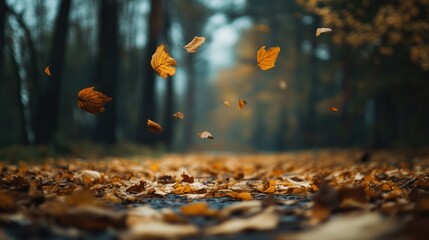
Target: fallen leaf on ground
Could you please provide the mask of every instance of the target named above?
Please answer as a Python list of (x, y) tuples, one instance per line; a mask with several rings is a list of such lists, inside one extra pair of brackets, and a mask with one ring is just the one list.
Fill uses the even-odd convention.
[(124, 235), (122, 239), (174, 239), (187, 237), (198, 234), (199, 230), (196, 226), (189, 224), (173, 224), (167, 223), (160, 221), (151, 221), (137, 224), (132, 227), (129, 232)]
[(207, 131), (203, 131), (203, 132), (198, 133), (199, 137), (203, 139), (214, 139), (211, 133)]
[(210, 217), (215, 216), (217, 215), (217, 211), (213, 210), (208, 207), (207, 203), (203, 202), (196, 202), (180, 207), (180, 209), (181, 213), (187, 216), (205, 216)]
[(265, 50), (265, 46), (263, 46), (258, 50), (257, 57), (257, 63), (259, 67), (263, 70), (267, 70), (272, 68), (275, 66), (275, 62), (280, 51), (280, 47), (273, 47), (268, 50), (269, 51)]
[(184, 118), (184, 114), (181, 112), (177, 112), (175, 113), (171, 116), (175, 119), (178, 119), (183, 120)]
[(51, 76), (50, 67), (51, 66), (47, 66), (44, 70), (45, 73), (49, 76)]
[(109, 97), (100, 92), (96, 91), (94, 91), (94, 87), (89, 87), (79, 91), (78, 96), (78, 108), (90, 113), (95, 114), (102, 112), (105, 110), (104, 105), (106, 103), (112, 100), (113, 99)]
[(316, 37), (320, 36), (320, 34), (328, 32), (330, 32), (333, 30), (330, 28), (317, 28), (316, 31)]
[(176, 69), (173, 67), (177, 66), (175, 59), (170, 56), (165, 45), (163, 44), (162, 44), (157, 47), (156, 51), (153, 55), (151, 61), (151, 65), (152, 67), (160, 77), (164, 78), (175, 75)]
[(193, 183), (194, 181), (194, 177), (192, 177), (184, 173), (182, 173), (181, 176), (183, 178), (182, 181), (183, 182)]
[(253, 200), (253, 196), (248, 192), (233, 192), (229, 193), (229, 195), (232, 199), (233, 198), (241, 200)]
[(197, 51), (200, 46), (204, 43), (206, 38), (205, 37), (201, 37), (195, 36), (191, 42), (190, 42), (185, 46), (184, 47), (188, 53), (193, 53)]
[(147, 121), (147, 126), (149, 130), (149, 131), (154, 132), (155, 132), (159, 133), (163, 131), (163, 128), (157, 123), (149, 119)]
[(238, 100), (238, 108), (240, 109), (244, 108), (244, 107), (247, 103), (247, 101), (240, 98)]

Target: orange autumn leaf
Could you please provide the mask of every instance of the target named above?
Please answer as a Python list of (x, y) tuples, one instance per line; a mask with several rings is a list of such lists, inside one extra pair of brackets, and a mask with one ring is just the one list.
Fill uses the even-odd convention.
[(163, 128), (157, 123), (149, 119), (147, 121), (147, 126), (149, 130), (149, 131), (154, 132), (162, 132), (163, 130)]
[(336, 107), (331, 107), (328, 109), (334, 112), (338, 112), (340, 110)]
[(197, 203), (193, 203), (180, 207), (180, 211), (181, 211), (183, 215), (188, 216), (208, 216), (208, 217), (217, 215), (217, 213), (216, 211), (209, 208), (207, 204), (208, 203), (202, 202), (195, 202)]
[(267, 70), (272, 68), (275, 66), (275, 62), (280, 51), (280, 47), (273, 47), (267, 50), (265, 50), (265, 46), (263, 46), (258, 50), (257, 55), (257, 63), (259, 67), (263, 70)]
[(248, 102), (244, 100), (239, 98), (238, 101), (238, 105), (239, 109), (245, 108), (244, 107), (247, 103)]
[(178, 119), (183, 120), (184, 118), (184, 114), (181, 112), (177, 112), (175, 113), (171, 116), (175, 119)]
[(49, 76), (51, 76), (50, 67), (51, 66), (47, 66), (44, 70), (45, 73)]
[(316, 37), (320, 36), (320, 34), (328, 32), (330, 32), (333, 30), (329, 28), (317, 28), (316, 31)]
[(253, 198), (253, 196), (248, 192), (231, 192), (230, 194), (229, 192), (229, 197), (236, 199), (243, 200), (252, 200)]
[(162, 44), (157, 47), (156, 51), (153, 55), (151, 61), (151, 65), (152, 67), (160, 77), (164, 78), (175, 75), (176, 69), (173, 67), (177, 66), (175, 59), (170, 56), (165, 45), (163, 44)]
[(113, 99), (109, 97), (100, 92), (94, 90), (94, 87), (89, 87), (79, 91), (78, 96), (78, 108), (90, 113), (95, 114), (105, 111), (104, 104), (107, 102), (111, 101)]
[(200, 46), (204, 43), (206, 38), (205, 37), (201, 37), (195, 36), (191, 42), (190, 42), (185, 46), (184, 47), (188, 53), (193, 53), (197, 51)]
[(189, 185), (187, 184), (178, 184), (173, 191), (174, 194), (178, 194), (193, 193), (193, 191)]

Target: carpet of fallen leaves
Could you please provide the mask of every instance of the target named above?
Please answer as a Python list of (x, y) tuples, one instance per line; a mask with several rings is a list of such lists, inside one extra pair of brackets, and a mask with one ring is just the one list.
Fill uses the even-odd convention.
[(0, 239), (120, 239), (175, 238), (198, 239), (203, 237), (237, 239), (355, 239), (423, 239), (428, 234), (429, 212), (429, 154), (405, 152), (363, 152), (355, 150), (343, 151), (314, 151), (269, 155), (188, 154), (184, 155), (167, 155), (156, 158), (149, 157), (90, 159), (51, 159), (35, 164), (26, 163), (12, 164), (0, 163)]

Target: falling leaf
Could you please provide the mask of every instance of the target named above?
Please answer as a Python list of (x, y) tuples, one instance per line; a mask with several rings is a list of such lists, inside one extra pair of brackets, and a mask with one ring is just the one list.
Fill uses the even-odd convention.
[(178, 119), (183, 120), (184, 118), (184, 114), (181, 112), (177, 112), (175, 113), (171, 116), (175, 119)]
[(47, 66), (44, 70), (45, 73), (49, 76), (51, 76), (50, 67), (51, 66)]
[(333, 112), (337, 112), (340, 110), (336, 107), (330, 107), (329, 110), (331, 110)]
[(223, 105), (227, 106), (227, 107), (231, 106), (231, 102), (226, 100), (224, 102), (223, 100)]
[(89, 87), (79, 91), (78, 96), (78, 108), (93, 114), (96, 114), (105, 111), (104, 104), (107, 102), (111, 101), (113, 99), (109, 97), (100, 92), (96, 91), (94, 91), (94, 87)]
[(238, 101), (238, 105), (239, 109), (242, 109), (247, 103), (248, 102), (244, 100), (239, 98)]
[(181, 176), (183, 178), (182, 182), (184, 182), (193, 183), (194, 181), (194, 177), (192, 177), (184, 173), (182, 173)]
[(273, 47), (268, 50), (269, 51), (265, 50), (265, 46), (263, 46), (258, 50), (257, 55), (257, 63), (259, 67), (263, 70), (267, 70), (272, 68), (275, 66), (275, 62), (280, 51), (280, 47)]
[(204, 131), (197, 134), (201, 137), (200, 138), (204, 139), (208, 138), (209, 139), (214, 139), (211, 133), (207, 131)]
[(173, 67), (177, 66), (175, 59), (170, 56), (165, 45), (163, 44), (162, 44), (157, 47), (156, 51), (153, 55), (151, 61), (151, 65), (152, 67), (157, 73), (160, 77), (164, 78), (175, 75), (176, 69)]
[(317, 28), (316, 31), (316, 37), (320, 36), (321, 33), (331, 32), (333, 30), (329, 28)]
[(281, 80), (280, 82), (279, 80), (279, 85), (280, 89), (285, 90), (287, 89), (287, 82), (285, 80)]
[(200, 46), (204, 43), (206, 38), (205, 37), (201, 37), (195, 36), (193, 40), (185, 46), (184, 47), (188, 53), (193, 53), (197, 51)]
[(163, 128), (157, 123), (148, 119), (147, 122), (147, 126), (149, 130), (149, 131), (154, 132), (162, 132), (163, 130)]
[(180, 207), (180, 211), (186, 216), (206, 216), (208, 217), (217, 215), (217, 211), (213, 210), (208, 207), (207, 203), (203, 202), (196, 202), (194, 203), (193, 203)]

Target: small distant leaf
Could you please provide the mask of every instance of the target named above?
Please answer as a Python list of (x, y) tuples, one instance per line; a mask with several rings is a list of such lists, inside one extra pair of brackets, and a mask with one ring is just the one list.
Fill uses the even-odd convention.
[(272, 68), (275, 66), (275, 62), (280, 51), (280, 47), (273, 47), (268, 50), (269, 51), (265, 50), (265, 46), (263, 46), (258, 50), (257, 55), (257, 63), (259, 67), (263, 70), (267, 70)]
[(214, 139), (211, 133), (207, 131), (203, 131), (203, 132), (198, 133), (199, 137), (203, 139)]
[(162, 132), (163, 130), (163, 128), (157, 123), (148, 119), (147, 122), (147, 126), (149, 130), (149, 131), (154, 132)]
[(338, 112), (340, 110), (336, 107), (330, 107), (329, 109), (334, 112)]
[(51, 66), (47, 66), (44, 70), (45, 73), (49, 76), (51, 76), (50, 67)]
[(90, 113), (95, 114), (105, 111), (104, 104), (107, 102), (111, 101), (113, 99), (109, 97), (100, 92), (96, 91), (94, 91), (94, 87), (89, 87), (79, 91), (78, 96), (78, 108)]
[(231, 104), (229, 101), (225, 100), (223, 103), (224, 105), (228, 107), (232, 105)]
[(331, 32), (333, 30), (329, 28), (317, 28), (316, 31), (316, 37), (320, 36), (321, 33)]
[(175, 75), (176, 69), (173, 67), (177, 66), (175, 59), (171, 57), (167, 51), (167, 47), (163, 44), (162, 44), (157, 47), (156, 51), (153, 55), (151, 61), (151, 65), (152, 67), (160, 77), (164, 78)]
[(171, 116), (175, 119), (178, 119), (183, 120), (184, 118), (184, 114), (181, 112), (177, 112), (175, 113)]
[(247, 103), (248, 102), (244, 100), (239, 98), (238, 101), (238, 105), (239, 109), (245, 108), (244, 107)]
[(280, 89), (285, 90), (287, 89), (287, 82), (285, 80), (281, 80), (280, 82), (279, 80), (279, 85)]
[(193, 40), (185, 46), (184, 47), (188, 53), (193, 53), (197, 51), (200, 46), (204, 43), (206, 38), (205, 37), (201, 37), (195, 36)]

